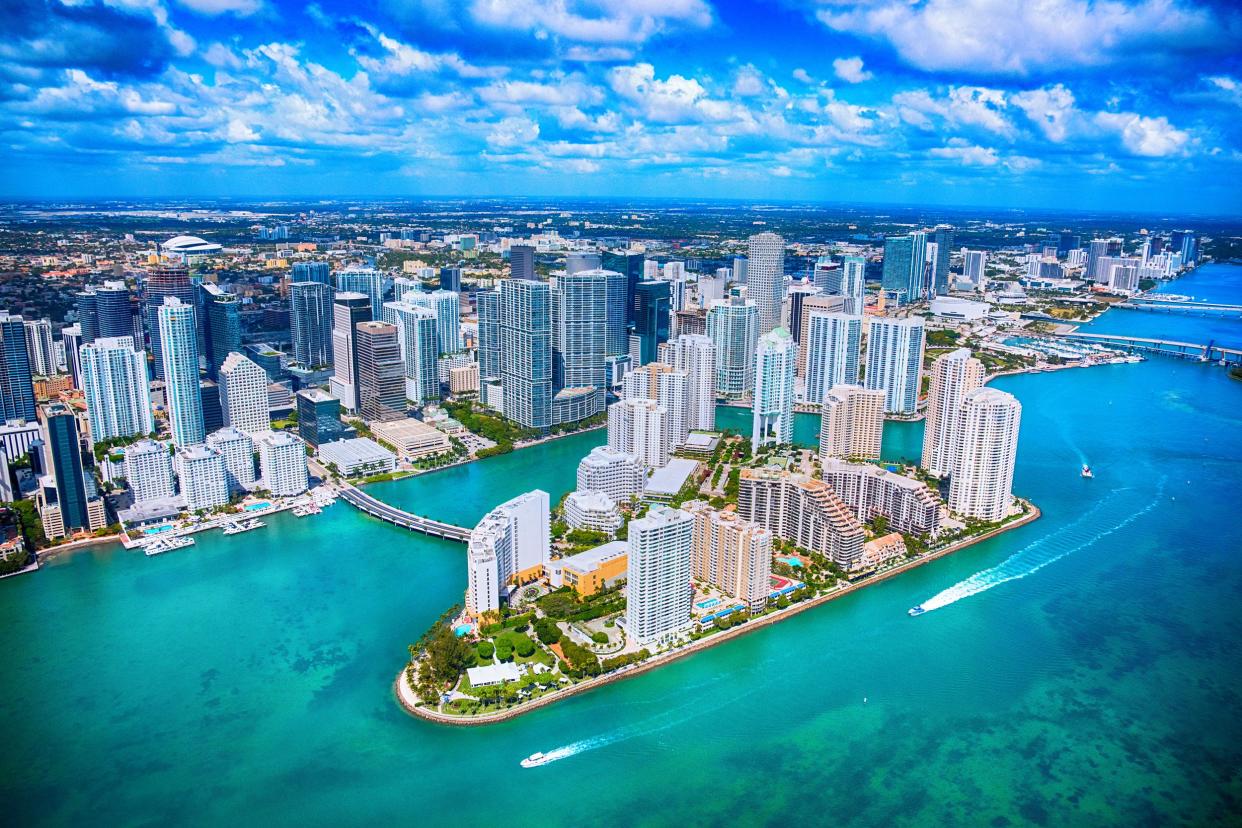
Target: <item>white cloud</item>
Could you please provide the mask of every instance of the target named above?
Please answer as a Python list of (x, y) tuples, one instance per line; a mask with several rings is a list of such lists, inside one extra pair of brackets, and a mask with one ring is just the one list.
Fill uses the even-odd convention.
[(500, 120), (487, 135), (487, 143), (494, 147), (503, 148), (519, 146), (531, 143), (538, 138), (540, 131), (538, 123), (528, 118), (518, 117), (513, 117)]
[(927, 90), (916, 90), (896, 93), (892, 99), (901, 118), (906, 122), (922, 129), (932, 129), (931, 116), (940, 118), (952, 126), (975, 126), (1000, 135), (1009, 136), (1015, 131), (1013, 125), (1003, 113), (1007, 106), (1006, 94), (1001, 90), (979, 87), (963, 87), (950, 87), (948, 95), (944, 97), (935, 97)]
[(1074, 121), (1078, 116), (1073, 94), (1062, 83), (1051, 87), (1043, 88), (1017, 93), (1011, 96), (1011, 102), (1025, 113), (1030, 120), (1034, 122), (1049, 140), (1060, 143), (1065, 140)]
[(226, 127), (225, 138), (229, 143), (249, 143), (258, 141), (260, 138), (260, 134), (254, 130), (239, 118), (232, 118)]
[(848, 58), (838, 58), (833, 61), (834, 72), (838, 78), (852, 84), (860, 83), (872, 78), (873, 74), (863, 68), (864, 64), (861, 57), (852, 57)]
[(647, 62), (634, 65), (615, 67), (609, 72), (609, 84), (615, 93), (635, 106), (646, 121), (669, 124), (702, 121), (723, 121), (739, 115), (739, 107), (727, 102), (708, 97), (706, 89), (698, 80), (675, 74), (664, 80), (655, 79), (655, 68)]
[(762, 94), (767, 87), (764, 77), (754, 66), (748, 64), (737, 71), (733, 86), (733, 94), (742, 97), (752, 97)]
[(210, 64), (218, 68), (225, 68), (235, 70), (241, 69), (243, 64), (240, 58), (228, 47), (221, 43), (217, 42), (211, 44), (203, 54), (204, 59)]
[(252, 15), (261, 9), (263, 5), (262, 0), (177, 0), (178, 4), (202, 15), (213, 16), (224, 14), (233, 14), (240, 17)]
[(475, 22), (492, 27), (561, 37), (570, 40), (588, 43), (642, 43), (654, 36), (677, 27), (704, 28), (712, 24), (713, 18), (710, 7), (702, 0), (613, 0), (605, 3), (598, 0), (472, 0), (468, 11)]
[(955, 145), (933, 148), (929, 150), (929, 155), (938, 158), (948, 159), (964, 165), (992, 167), (999, 163), (998, 153), (995, 149), (972, 145), (955, 144)]
[(1150, 157), (1161, 157), (1182, 154), (1190, 140), (1190, 133), (1176, 128), (1164, 117), (1147, 117), (1132, 113), (1099, 112), (1095, 116), (1094, 121), (1105, 129), (1119, 134), (1124, 147), (1133, 154)]
[(802, 83), (811, 84), (815, 82), (813, 77), (803, 68), (799, 67), (794, 69), (792, 73), (792, 77)]

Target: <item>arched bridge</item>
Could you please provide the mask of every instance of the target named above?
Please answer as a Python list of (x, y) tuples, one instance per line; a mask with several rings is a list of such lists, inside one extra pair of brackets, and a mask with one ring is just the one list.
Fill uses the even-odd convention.
[(398, 509), (379, 500), (351, 485), (344, 485), (340, 491), (340, 496), (355, 507), (379, 519), (410, 530), (433, 536), (465, 543), (469, 542), (470, 530), (462, 527), (423, 517)]
[(1206, 344), (1109, 334), (1079, 333), (1075, 332), (1063, 335), (1068, 339), (1099, 344), (1112, 348), (1144, 351), (1184, 358), (1189, 358), (1212, 362), (1218, 362), (1225, 365), (1242, 364), (1242, 349), (1223, 347), (1212, 341)]

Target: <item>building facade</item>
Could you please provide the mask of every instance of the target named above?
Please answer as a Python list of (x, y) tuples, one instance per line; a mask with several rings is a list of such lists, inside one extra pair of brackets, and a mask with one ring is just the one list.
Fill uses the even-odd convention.
[(796, 348), (791, 336), (781, 327), (761, 336), (757, 348), (752, 426), (752, 452), (757, 452), (764, 445), (785, 445), (793, 443), (794, 376), (796, 364)]
[(1000, 521), (1007, 515), (1013, 501), (1012, 486), (1021, 417), (1021, 405), (1012, 395), (992, 388), (984, 387), (968, 392), (963, 399), (957, 424), (958, 441), (953, 454), (953, 469), (950, 481), (949, 509), (954, 513), (984, 521)]
[(625, 629), (629, 638), (641, 646), (668, 644), (684, 637), (691, 629), (692, 581), (692, 557), (694, 518), (687, 512), (656, 505), (645, 516), (630, 522), (628, 533), (629, 551), (627, 573)]
[(134, 349), (131, 336), (119, 337), (101, 337), (82, 347), (79, 353), (82, 375), (82, 384), (92, 442), (99, 442), (115, 438), (152, 434), (155, 430), (150, 396), (145, 353)]
[(195, 321), (196, 317), (194, 307), (170, 295), (159, 308), (157, 313), (168, 417), (174, 443), (179, 448), (201, 443), (205, 436), (202, 395), (200, 388), (198, 338)]
[(920, 391), (924, 348), (924, 321), (920, 316), (906, 319), (876, 318), (868, 319), (867, 366), (864, 380), (866, 388), (883, 390), (886, 395), (886, 413), (912, 416), (916, 413)]
[(937, 477), (944, 477), (952, 472), (955, 452), (959, 436), (957, 431), (962, 403), (967, 393), (983, 386), (985, 371), (982, 362), (972, 357), (969, 348), (960, 348), (938, 357), (933, 363), (930, 372), (930, 383), (921, 460), (921, 466), (929, 473)]
[(884, 420), (885, 393), (878, 390), (869, 390), (857, 385), (839, 385), (831, 388), (826, 395), (823, 403), (819, 439), (819, 455), (825, 461), (830, 458), (849, 458), (880, 459)]

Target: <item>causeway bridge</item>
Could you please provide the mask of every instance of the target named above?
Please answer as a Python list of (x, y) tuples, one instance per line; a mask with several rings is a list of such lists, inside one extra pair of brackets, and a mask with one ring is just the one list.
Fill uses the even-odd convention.
[(355, 507), (379, 519), (413, 531), (450, 540), (468, 543), (471, 530), (451, 524), (419, 516), (396, 508), (383, 502), (350, 484), (343, 484), (339, 491), (341, 497)]
[(1061, 335), (1067, 339), (1098, 344), (1119, 350), (1142, 351), (1227, 365), (1242, 364), (1242, 348), (1231, 348), (1218, 345), (1212, 340), (1205, 344), (1111, 334), (1082, 333), (1075, 332)]
[(1186, 299), (1166, 299), (1151, 295), (1133, 297), (1124, 302), (1113, 305), (1116, 307), (1135, 310), (1208, 316), (1242, 317), (1242, 305), (1195, 301)]

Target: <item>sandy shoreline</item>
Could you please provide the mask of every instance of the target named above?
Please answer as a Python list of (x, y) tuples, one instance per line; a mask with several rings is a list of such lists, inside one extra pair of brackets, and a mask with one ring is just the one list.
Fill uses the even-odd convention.
[(508, 720), (574, 695), (634, 676), (754, 630), (770, 625), (822, 604), (910, 570), (1038, 519), (1042, 512), (1033, 504), (1029, 504), (1031, 511), (1012, 522), (982, 535), (966, 539), (937, 551), (907, 562), (862, 581), (838, 589), (830, 593), (795, 604), (784, 610), (750, 621), (669, 652), (658, 655), (645, 662), (561, 689), (519, 706), (478, 716), (466, 717), (446, 714), (418, 705), (418, 700), (405, 680), (405, 666), (397, 675), (393, 688), (394, 696), (405, 711), (414, 716), (440, 724), (464, 726), (479, 726)]

